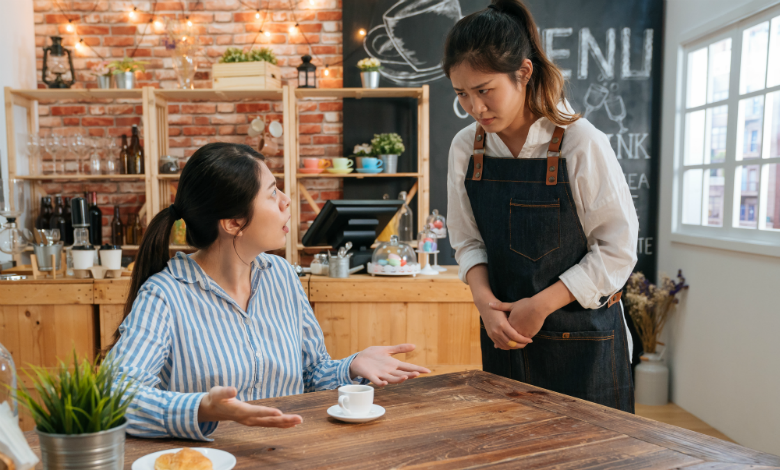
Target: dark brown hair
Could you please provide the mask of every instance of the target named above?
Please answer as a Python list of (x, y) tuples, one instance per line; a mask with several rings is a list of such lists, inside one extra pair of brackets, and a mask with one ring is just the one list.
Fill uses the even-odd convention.
[(528, 8), (519, 0), (493, 0), (489, 7), (462, 18), (449, 32), (445, 44), (445, 51), (442, 66), (445, 73), (449, 78), (452, 68), (462, 63), (466, 63), (474, 69), (484, 73), (506, 73), (516, 85), (518, 80), (516, 73), (525, 59), (531, 60), (534, 70), (526, 87), (526, 104), (534, 115), (545, 117), (557, 125), (567, 125), (577, 120), (580, 116), (576, 114), (567, 114), (558, 109), (558, 103), (565, 98), (564, 86), (565, 82), (560, 70), (547, 58), (543, 50), (536, 24)]
[(261, 169), (260, 162), (266, 158), (248, 145), (227, 143), (211, 143), (202, 147), (195, 152), (184, 167), (181, 175), (173, 208), (169, 207), (162, 210), (153, 218), (146, 231), (141, 242), (133, 271), (129, 295), (125, 304), (124, 317), (128, 315), (142, 285), (153, 275), (163, 270), (170, 258), (169, 253), (170, 236), (173, 225), (179, 217), (186, 223), (186, 240), (189, 245), (198, 249), (205, 249), (217, 240), (219, 231), (218, 224), (221, 219), (246, 219), (245, 226), (251, 222), (253, 202), (261, 187), (260, 175)]

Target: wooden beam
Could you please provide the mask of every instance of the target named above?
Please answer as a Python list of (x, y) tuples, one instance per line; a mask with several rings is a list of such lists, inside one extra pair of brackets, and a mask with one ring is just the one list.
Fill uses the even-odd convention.
[(299, 182), (298, 185), (301, 193), (307, 201), (317, 215), (320, 213), (321, 209), (307, 190), (302, 183)]

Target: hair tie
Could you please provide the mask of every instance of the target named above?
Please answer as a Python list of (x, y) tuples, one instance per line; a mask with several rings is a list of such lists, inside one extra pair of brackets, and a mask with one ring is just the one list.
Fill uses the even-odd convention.
[(502, 11), (496, 5), (491, 3), (492, 4), (489, 4), (487, 8), (492, 9), (500, 13)]
[(169, 207), (169, 211), (172, 215), (174, 219), (174, 221), (181, 219), (181, 217), (176, 209), (174, 204), (171, 204)]

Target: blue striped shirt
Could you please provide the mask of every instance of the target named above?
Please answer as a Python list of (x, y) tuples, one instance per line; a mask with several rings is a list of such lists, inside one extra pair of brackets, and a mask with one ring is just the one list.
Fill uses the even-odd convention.
[(119, 328), (121, 337), (109, 355), (119, 358), (120, 371), (140, 383), (139, 392), (127, 412), (129, 434), (142, 437), (172, 437), (203, 440), (217, 428), (217, 422), (198, 423), (197, 412), (202, 398), (216, 385), (237, 387), (239, 400), (246, 401), (331, 389), (350, 383), (349, 368), (355, 355), (342, 360), (332, 360), (325, 347), (323, 335), (300, 282), (291, 266), (284, 259), (268, 254), (260, 254), (251, 264), (251, 293), (246, 312), (187, 255), (178, 252), (164, 270), (148, 279), (142, 286), (130, 312)]

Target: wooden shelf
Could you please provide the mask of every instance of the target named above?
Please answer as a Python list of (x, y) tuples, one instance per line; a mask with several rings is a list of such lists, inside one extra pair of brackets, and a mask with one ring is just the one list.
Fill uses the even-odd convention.
[(59, 181), (77, 181), (81, 180), (88, 181), (96, 181), (119, 180), (125, 181), (129, 180), (136, 181), (142, 181), (145, 179), (145, 175), (130, 175), (126, 174), (112, 175), (87, 175), (68, 174), (64, 175), (14, 175), (14, 178), (18, 179), (36, 181), (56, 180)]
[(359, 173), (339, 174), (326, 173), (316, 174), (307, 174), (297, 173), (297, 179), (308, 178), (355, 178), (359, 179), (366, 178), (381, 178), (404, 177), (421, 177), (422, 175), (418, 173), (401, 173), (387, 174), (383, 173), (373, 174), (363, 174)]
[[(175, 181), (180, 179), (181, 175), (182, 174), (160, 174), (156, 176), (160, 180), (164, 180)], [(282, 178), (284, 177), (284, 173), (272, 173), (273, 176), (277, 178)]]
[(30, 100), (59, 100), (68, 99), (85, 100), (108, 99), (142, 99), (142, 89), (137, 89), (34, 89), (12, 90), (11, 93), (17, 96)]
[[(169, 245), (169, 250), (192, 251), (198, 250), (196, 248), (186, 245)], [(123, 251), (137, 251), (141, 247), (138, 245), (122, 245), (121, 247)]]
[[(307, 251), (317, 251), (332, 250), (335, 249), (331, 246), (305, 246), (301, 243), (297, 243), (298, 250)], [(417, 241), (413, 240), (412, 242), (401, 242), (407, 244), (416, 249), (417, 247)], [(381, 242), (377, 242), (375, 241), (370, 248), (375, 249)]]
[(311, 89), (295, 89), (296, 98), (354, 98), (358, 99), (365, 98), (411, 98), (418, 99), (422, 97), (422, 88), (378, 88), (374, 89), (358, 88), (341, 88), (337, 89), (319, 88)]
[(278, 100), (282, 99), (283, 93), (283, 88), (277, 89), (266, 89), (262, 90), (256, 89), (232, 89), (228, 90), (222, 89), (198, 89), (190, 90), (174, 89), (170, 90), (164, 89), (157, 89), (154, 91), (155, 95), (169, 101), (239, 101)]

